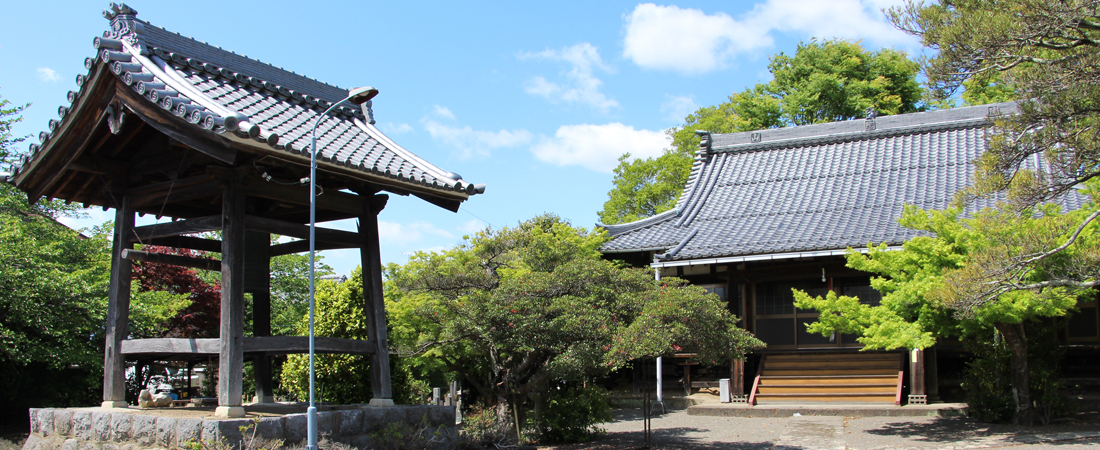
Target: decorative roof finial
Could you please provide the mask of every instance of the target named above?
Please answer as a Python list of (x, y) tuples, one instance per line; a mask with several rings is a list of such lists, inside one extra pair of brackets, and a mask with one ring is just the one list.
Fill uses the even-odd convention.
[(375, 117), (374, 119), (372, 108), (372, 100), (368, 100), (361, 104), (362, 111), (368, 120), (368, 123), (372, 125), (376, 124)]
[(696, 135), (700, 137), (700, 147), (710, 151), (711, 135), (710, 131), (704, 130), (698, 130), (698, 129), (694, 131)]
[(875, 119), (878, 115), (878, 113), (876, 109), (873, 106), (869, 107), (865, 110), (865, 118), (870, 119)]

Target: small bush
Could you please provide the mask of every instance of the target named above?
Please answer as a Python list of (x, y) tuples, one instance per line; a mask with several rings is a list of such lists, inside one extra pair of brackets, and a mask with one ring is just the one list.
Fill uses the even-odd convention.
[[(997, 423), (1011, 422), (1017, 408), (1013, 394), (1011, 366), (1011, 354), (1006, 344), (1001, 340), (990, 337), (978, 339), (969, 343), (970, 351), (976, 356), (968, 365), (964, 385), (969, 413), (982, 420)], [(1051, 419), (1070, 415), (1076, 412), (1075, 406), (1067, 400), (1063, 392), (1064, 387), (1058, 378), (1058, 368), (1065, 351), (1055, 341), (1055, 327), (1030, 321), (1027, 325), (1028, 339), (1028, 361), (1030, 393), (1036, 412), (1043, 423), (1049, 423)]]
[(13, 442), (6, 439), (0, 438), (0, 450), (20, 450), (22, 447), (22, 442)]
[(598, 386), (570, 387), (551, 389), (545, 401), (544, 409), (529, 426), (540, 441), (559, 443), (587, 442), (603, 434), (604, 430), (597, 428), (597, 424), (612, 420), (611, 409), (607, 402), (608, 394), (606, 390)]
[(457, 447), (466, 449), (487, 448), (497, 448), (507, 446), (514, 443), (512, 431), (508, 422), (499, 422), (494, 408), (479, 405), (471, 408), (468, 412), (463, 414), (461, 428), (458, 438)]
[(392, 422), (386, 425), (383, 429), (371, 434), (370, 439), (374, 449), (383, 450), (417, 450), (437, 448), (448, 448), (456, 439), (446, 427), (436, 427), (431, 425), (425, 417), (419, 425), (414, 425), (404, 422)]

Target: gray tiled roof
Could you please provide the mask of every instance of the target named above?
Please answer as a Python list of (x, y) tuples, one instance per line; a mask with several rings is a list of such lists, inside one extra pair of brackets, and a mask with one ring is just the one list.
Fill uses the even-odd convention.
[[(199, 128), (275, 153), (282, 152), (309, 157), (310, 128), (324, 110), (347, 96), (348, 91), (169, 31), (137, 18), (137, 12), (127, 6), (113, 4), (103, 14), (111, 21), (112, 29), (94, 40), (96, 56), (85, 60), (85, 67), (90, 70), (97, 64), (108, 64), (114, 74), (136, 91)], [(442, 170), (395, 143), (376, 128), (369, 103), (362, 109), (350, 105), (337, 107), (318, 127), (319, 165), (329, 164), (356, 169), (366, 180), (396, 188), (438, 194), (450, 199), (464, 200), (467, 196), (484, 192), (485, 186), (468, 183), (456, 174)], [(33, 144), (27, 156), (13, 168), (13, 178), (25, 164), (35, 158), (51, 135), (47, 131), (40, 134), (41, 144)], [(72, 103), (81, 95), (80, 88), (68, 94)], [(88, 75), (77, 76), (77, 85), (83, 87)], [(64, 121), (68, 108), (63, 105), (58, 111)], [(53, 120), (50, 129), (56, 129), (60, 121)]]
[[(604, 247), (604, 252), (670, 250), (669, 261), (859, 248), (870, 243), (896, 245), (918, 235), (917, 231), (900, 226), (897, 222), (906, 203), (930, 210), (947, 208), (955, 193), (969, 184), (974, 174), (973, 160), (984, 151), (989, 114), (1014, 113), (1015, 103), (997, 104), (834, 123), (729, 134), (714, 134), (704, 139), (685, 190), (674, 210), (632, 223), (603, 226), (613, 238)], [(1071, 194), (1062, 200), (1064, 208), (1081, 208), (1083, 197)], [(992, 204), (988, 200), (970, 206), (974, 209)]]

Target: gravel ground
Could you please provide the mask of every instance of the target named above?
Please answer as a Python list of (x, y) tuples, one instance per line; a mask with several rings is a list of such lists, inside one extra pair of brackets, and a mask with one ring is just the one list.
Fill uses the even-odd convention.
[[(1100, 414), (1081, 415), (1075, 420), (1047, 426), (1019, 427), (986, 424), (966, 418), (906, 417), (870, 417), (866, 418), (815, 416), (780, 418), (744, 418), (691, 416), (682, 410), (658, 416), (652, 419), (652, 448), (671, 449), (762, 449), (848, 450), (909, 449), (929, 450), (1001, 448), (1074, 450), (1079, 449), (1100, 449)], [(588, 449), (625, 449), (642, 448), (645, 444), (641, 414), (636, 410), (615, 410), (616, 420), (605, 425), (607, 435), (591, 443), (565, 446), (539, 447), (557, 450)]]

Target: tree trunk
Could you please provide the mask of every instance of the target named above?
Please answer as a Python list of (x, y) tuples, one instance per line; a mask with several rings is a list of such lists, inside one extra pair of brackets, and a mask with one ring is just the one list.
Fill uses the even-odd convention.
[(515, 407), (512, 403), (514, 396), (507, 393), (507, 391), (499, 389), (494, 389), (494, 395), (497, 403), (496, 408), (496, 418), (497, 426), (501, 429), (508, 430), (515, 435), (516, 442), (519, 442), (519, 432), (518, 419), (516, 415)]
[(1017, 409), (1012, 422), (1016, 425), (1033, 425), (1037, 417), (1030, 394), (1028, 356), (1028, 346), (1025, 331), (1023, 324), (1014, 324), (1001, 323), (996, 325), (1011, 353), (1011, 367), (1013, 391)]

